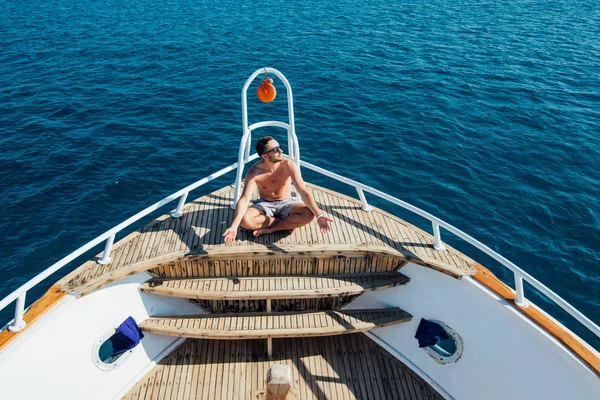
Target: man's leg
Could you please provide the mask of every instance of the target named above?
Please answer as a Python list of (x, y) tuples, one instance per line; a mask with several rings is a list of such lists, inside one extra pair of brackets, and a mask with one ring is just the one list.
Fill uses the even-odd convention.
[(290, 230), (290, 233), (294, 229), (305, 225), (312, 221), (314, 217), (313, 213), (310, 210), (304, 203), (298, 203), (292, 207), (287, 218), (278, 220), (271, 225), (264, 228), (258, 229), (253, 232), (253, 236), (259, 236), (263, 234), (267, 234), (281, 230)]
[(249, 207), (244, 215), (240, 224), (244, 228), (249, 230), (253, 230), (269, 227), (280, 220), (274, 217), (266, 216), (264, 211), (255, 207)]

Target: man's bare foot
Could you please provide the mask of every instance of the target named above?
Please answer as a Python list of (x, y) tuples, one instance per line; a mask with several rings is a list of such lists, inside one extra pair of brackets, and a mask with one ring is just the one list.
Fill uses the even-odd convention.
[(270, 229), (259, 229), (254, 231), (253, 232), (253, 236), (256, 237), (260, 236), (260, 235), (272, 233)]
[[(253, 236), (256, 237), (257, 237), (264, 234), (268, 234), (274, 232), (274, 230), (268, 228), (264, 228), (262, 229), (254, 230), (253, 232)], [(293, 229), (288, 229), (289, 233), (292, 234), (294, 232), (295, 228), (291, 228)]]

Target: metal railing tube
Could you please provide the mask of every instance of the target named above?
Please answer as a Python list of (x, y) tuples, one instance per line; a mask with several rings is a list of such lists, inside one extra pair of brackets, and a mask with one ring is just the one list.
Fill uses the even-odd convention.
[(291, 127), (287, 124), (283, 122), (279, 121), (262, 121), (253, 124), (248, 127), (248, 130), (252, 131), (259, 128), (268, 127), (277, 127), (285, 129), (289, 131)]
[(110, 263), (111, 259), (110, 255), (114, 241), (116, 233), (113, 233), (107, 240), (106, 242), (105, 249), (101, 258), (97, 260), (97, 263), (103, 265)]
[(188, 194), (188, 192), (185, 192), (180, 198), (180, 200), (177, 207), (175, 211), (171, 212), (171, 216), (175, 218), (178, 218), (182, 216), (182, 209), (186, 202)]
[(235, 209), (238, 201), (241, 194), (241, 184), (243, 171), (245, 163), (244, 162), (244, 154), (246, 150), (246, 146), (249, 141), (249, 139), (251, 132), (248, 128), (245, 132), (241, 139), (238, 157), (235, 186), (234, 191), (234, 197), (233, 202), (231, 206), (232, 209)]
[[(83, 254), (135, 222), (178, 198), (184, 193), (189, 192), (237, 168), (238, 163), (234, 163), (182, 189), (139, 212), (116, 226), (107, 231), (55, 263), (39, 274), (15, 290), (0, 301), (0, 311), (17, 299), (20, 295), (29, 290), (54, 273), (64, 266)], [(249, 161), (255, 160), (259, 156), (255, 154), (249, 157)]]
[(600, 338), (600, 327), (571, 305), (555, 293), (532, 276), (487, 246), (483, 244), (457, 228), (434, 216), (412, 205), (373, 188), (316, 166), (305, 161), (301, 161), (301, 165), (305, 167), (337, 180), (368, 192), (392, 203), (402, 207), (436, 223), (440, 226), (482, 251), (509, 269), (518, 274), (531, 285), (553, 301), (596, 335)]
[(373, 207), (370, 206), (367, 201), (363, 191), (361, 188), (356, 187), (356, 189), (362, 204), (362, 210), (369, 212), (373, 210)]
[[(313, 165), (304, 161), (300, 161), (300, 165), (355, 187), (360, 195), (361, 191), (366, 191), (392, 203), (402, 207), (432, 221), (435, 235), (436, 224), (444, 228), (490, 256), (515, 273), (515, 282), (517, 294), (517, 304), (527, 304), (523, 291), (523, 280), (525, 280), (576, 319), (596, 335), (600, 337), (600, 327), (555, 293), (529, 274), (505, 258), (457, 228), (418, 208), (373, 188)], [(154, 211), (200, 186), (237, 168), (240, 179), (236, 183), (241, 184), (241, 173), (243, 169), (243, 164), (244, 147), (240, 147), (238, 162), (231, 165), (192, 184), (167, 197), (134, 215), (86, 244), (54, 264), (17, 289), (0, 301), (0, 311), (17, 299), (15, 318), (13, 324), (16, 328), (22, 319), (26, 292), (67, 264), (102, 242), (107, 240), (103, 258), (109, 255), (116, 233)], [(258, 158), (257, 153), (248, 158), (248, 162)], [(239, 195), (239, 186), (237, 190)]]
[(299, 143), (293, 127), (290, 128), (291, 132), (292, 130), (293, 146), (294, 150), (293, 154), (294, 156), (294, 160), (297, 166), (300, 168), (300, 154)]
[(295, 150), (294, 141), (291, 130), (288, 128), (287, 132), (288, 150), (288, 156), (295, 161), (294, 152)]
[(246, 143), (246, 145), (244, 157), (244, 163), (247, 163), (249, 159), (250, 155), (250, 151), (252, 138), (251, 130), (250, 133)]
[(16, 332), (21, 330), (26, 324), (23, 318), (25, 307), (26, 292), (22, 292), (17, 299), (15, 307), (15, 315), (14, 320), (12, 324), (7, 327), (10, 332)]
[(439, 251), (444, 251), (445, 250), (445, 246), (441, 240), (440, 230), (439, 228), (439, 224), (435, 222), (432, 222), (432, 226), (434, 235), (434, 246), (433, 244), (434, 249), (435, 249)]
[(516, 292), (517, 298), (516, 296), (515, 304), (520, 307), (524, 308), (528, 307), (528, 304), (525, 298), (524, 293), (523, 279), (521, 275), (519, 273), (515, 272), (514, 271), (515, 286)]
[[(252, 130), (255, 125), (259, 125), (260, 123), (248, 126), (247, 93), (247, 91), (250, 85), (258, 75), (271, 73), (278, 77), (284, 85), (286, 89), (287, 97), (288, 113), (289, 125), (285, 124), (293, 139), (291, 142), (288, 135), (288, 146), (291, 148), (287, 150), (295, 162), (299, 167), (300, 153), (295, 131), (295, 123), (293, 99), (293, 92), (288, 80), (282, 73), (275, 69), (267, 67), (256, 70), (248, 79), (247, 79), (242, 89), (241, 97), (242, 103), (242, 126), (244, 130), (248, 129)], [(266, 124), (270, 124), (273, 121), (265, 121)], [(273, 126), (282, 126), (283, 122), (282, 125), (270, 125)], [(237, 203), (237, 196), (234, 203)], [(293, 144), (295, 140), (296, 145)]]

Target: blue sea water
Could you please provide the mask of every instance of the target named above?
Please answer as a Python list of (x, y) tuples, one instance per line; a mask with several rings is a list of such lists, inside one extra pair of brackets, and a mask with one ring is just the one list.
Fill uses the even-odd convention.
[[(27, 2), (0, 0), (0, 210), (0, 299), (67, 254), (155, 201), (235, 161), (241, 132), (240, 90), (248, 75), (266, 65), (281, 70), (293, 85), (297, 127), (303, 159), (394, 195), (436, 215), (483, 242), (529, 272), (596, 322), (600, 324), (600, 68), (600, 4), (587, 0), (515, 0), (510, 2), (449, 0), (414, 1), (342, 0), (334, 2), (157, 0), (101, 1), (34, 0)], [(600, 340), (527, 285), (525, 294), (599, 349)], [(278, 100), (265, 106), (252, 98), (250, 120), (286, 119), (285, 93), (280, 83)], [(481, 262), (509, 284), (513, 274), (445, 231), (443, 239)], [(369, 197), (372, 202), (430, 231), (427, 221)], [(352, 195), (352, 189), (306, 171), (305, 179)], [(29, 304), (60, 276), (80, 264), (74, 263), (27, 294)], [(198, 196), (231, 182), (231, 176), (194, 193)], [(13, 306), (0, 313), (5, 321), (11, 317)]]

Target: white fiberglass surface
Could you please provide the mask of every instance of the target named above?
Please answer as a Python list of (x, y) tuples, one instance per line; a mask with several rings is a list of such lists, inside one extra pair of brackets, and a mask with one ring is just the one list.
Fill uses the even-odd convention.
[[(412, 314), (414, 318), (408, 323), (372, 330), (375, 339), (397, 351), (432, 381), (456, 399), (574, 399), (583, 400), (600, 399), (600, 380), (573, 355), (530, 321), (515, 311), (513, 307), (469, 279), (458, 280), (425, 267), (409, 264), (402, 268), (402, 273), (411, 278), (410, 284), (382, 291), (366, 293), (348, 306), (353, 309), (397, 306)], [(414, 337), (421, 318), (439, 320), (451, 327), (462, 337), (464, 345), (463, 354), (457, 362), (442, 365), (434, 361), (418, 344)]]
[(150, 277), (145, 272), (121, 280), (87, 296), (63, 304), (59, 309), (37, 322), (0, 353), (0, 384), (3, 398), (22, 399), (60, 398), (65, 399), (110, 399), (118, 394), (162, 352), (178, 338), (146, 334), (136, 349), (125, 362), (113, 371), (103, 371), (95, 367), (92, 357), (93, 344), (109, 329), (115, 328), (130, 315), (139, 323), (150, 315), (187, 314), (202, 314), (202, 310), (183, 299), (170, 298), (140, 293), (138, 286)]

